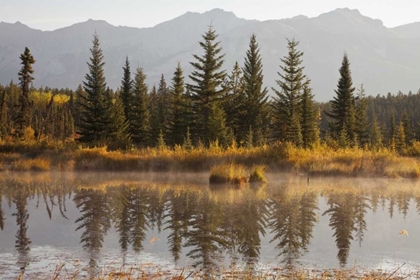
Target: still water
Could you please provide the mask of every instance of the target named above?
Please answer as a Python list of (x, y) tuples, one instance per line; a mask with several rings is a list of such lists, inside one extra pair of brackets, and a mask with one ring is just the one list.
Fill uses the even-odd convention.
[(267, 270), (288, 266), (310, 268), (315, 270), (356, 267), (363, 269), (392, 271), (405, 263), (403, 271), (417, 270), (420, 259), (420, 182), (408, 180), (390, 179), (319, 178), (315, 179), (288, 174), (269, 174), (267, 185), (253, 185), (238, 189), (223, 187), (214, 188), (208, 184), (208, 174), (131, 174), (125, 173), (15, 174), (1, 173), (0, 182), (0, 279), (15, 279), (22, 273), (29, 279), (39, 276), (51, 276), (58, 273), (82, 277), (124, 268), (137, 268), (146, 273), (159, 270), (164, 274), (174, 274), (183, 268), (191, 269), (195, 268), (208, 273), (224, 268)]

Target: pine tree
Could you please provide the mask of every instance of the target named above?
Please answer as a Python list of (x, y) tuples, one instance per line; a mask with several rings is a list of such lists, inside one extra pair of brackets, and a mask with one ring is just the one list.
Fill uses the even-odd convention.
[(339, 139), (342, 131), (346, 131), (348, 140), (353, 143), (355, 139), (355, 122), (354, 89), (351, 76), (350, 65), (347, 55), (345, 54), (343, 58), (342, 64), (340, 70), (340, 78), (338, 82), (337, 89), (335, 91), (336, 95), (332, 101), (330, 101), (331, 111), (329, 112), (325, 112), (326, 114), (331, 120), (329, 123), (331, 134), (335, 139)]
[(8, 125), (9, 124), (8, 117), (8, 113), (6, 101), (6, 90), (1, 88), (1, 85), (0, 88), (0, 139), (8, 135), (9, 134), (9, 130)]
[(131, 77), (130, 63), (127, 55), (126, 59), (125, 64), (123, 68), (123, 77), (121, 83), (121, 92), (120, 94), (124, 110), (124, 113), (127, 120), (129, 119), (131, 106), (132, 92), (133, 81)]
[(134, 143), (142, 147), (144, 147), (148, 145), (150, 138), (150, 113), (148, 109), (148, 91), (147, 86), (145, 82), (146, 76), (141, 68), (138, 68), (134, 79), (133, 92), (132, 107), (130, 119), (130, 130), (131, 137)]
[(21, 91), (19, 98), (19, 111), (16, 122), (17, 126), (17, 134), (22, 137), (24, 129), (30, 126), (31, 114), (32, 107), (29, 98), (30, 87), (32, 82), (34, 79), (32, 75), (34, 71), (31, 65), (35, 63), (35, 60), (30, 51), (26, 46), (23, 54), (20, 55), (22, 67), (18, 74), (20, 83), (19, 83)]
[(77, 95), (78, 102), (81, 108), (80, 125), (78, 128), (78, 133), (82, 136), (78, 139), (82, 142), (94, 142), (105, 143), (109, 136), (110, 114), (110, 106), (111, 102), (109, 93), (108, 93), (103, 69), (105, 62), (103, 62), (103, 54), (100, 46), (98, 34), (94, 34), (93, 45), (91, 52), (90, 64), (88, 61), (89, 74), (88, 72), (85, 76), (85, 81), (83, 82), (85, 95)]
[(312, 90), (309, 86), (309, 81), (306, 81), (303, 87), (303, 92), (301, 102), (301, 124), (302, 144), (304, 148), (308, 148), (319, 141), (319, 122), (317, 114), (314, 107), (313, 97)]
[(250, 37), (249, 49), (246, 53), (245, 61), (243, 69), (244, 84), (245, 88), (244, 100), (241, 104), (246, 106), (240, 110), (246, 114), (241, 117), (241, 130), (245, 131), (251, 127), (254, 133), (254, 144), (262, 144), (268, 136), (268, 123), (264, 121), (268, 119), (268, 110), (267, 106), (268, 94), (267, 88), (263, 87), (263, 66), (255, 33)]
[(173, 146), (182, 144), (184, 136), (186, 133), (188, 125), (188, 120), (190, 116), (188, 116), (188, 110), (186, 101), (187, 97), (185, 96), (184, 89), (184, 80), (183, 71), (179, 62), (174, 73), (172, 80), (172, 85), (169, 92), (169, 101), (168, 124), (168, 143)]
[(299, 43), (293, 39), (294, 40), (288, 40), (288, 55), (281, 59), (283, 65), (279, 66), (284, 73), (278, 73), (280, 80), (276, 80), (277, 85), (281, 88), (279, 90), (272, 88), (276, 95), (273, 105), (275, 122), (274, 123), (273, 132), (275, 139), (292, 142), (293, 144), (298, 145), (302, 143), (301, 139), (300, 122), (301, 107), (300, 106), (302, 94), (306, 76), (303, 73), (304, 67), (301, 67), (303, 52), (296, 50)]
[[(223, 117), (215, 117), (221, 115), (220, 111), (225, 90), (221, 86), (226, 76), (225, 71), (221, 70), (224, 62), (224, 55), (220, 54), (222, 50), (220, 46), (220, 42), (214, 42), (217, 38), (216, 32), (210, 26), (208, 30), (202, 37), (204, 41), (199, 42), (204, 51), (203, 56), (193, 55), (197, 62), (190, 62), (194, 70), (189, 77), (193, 83), (188, 85), (191, 92), (191, 96), (193, 103), (196, 122), (194, 129), (196, 138), (204, 141), (207, 145), (212, 141), (224, 137), (218, 133), (224, 130), (225, 125)], [(215, 123), (216, 119), (221, 123)], [(218, 110), (218, 112), (213, 111)]]

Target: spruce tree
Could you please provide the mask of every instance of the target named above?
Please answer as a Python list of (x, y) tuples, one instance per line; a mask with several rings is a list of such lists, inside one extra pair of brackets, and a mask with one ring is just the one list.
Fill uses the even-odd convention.
[(415, 136), (413, 131), (413, 127), (412, 125), (408, 114), (407, 111), (404, 111), (402, 123), (403, 123), (403, 125), (405, 136), (405, 144), (406, 146), (411, 145), (414, 140)]
[(364, 84), (362, 84), (357, 94), (355, 108), (355, 133), (360, 147), (364, 147), (368, 145), (369, 141), (369, 136), (368, 125), (367, 114), (366, 116), (368, 106), (367, 99), (365, 95), (365, 91), (363, 85)]
[(133, 142), (141, 147), (147, 146), (150, 142), (150, 113), (148, 109), (148, 91), (147, 86), (145, 82), (146, 78), (142, 68), (138, 68), (134, 79), (133, 92), (132, 107), (130, 119), (130, 129), (129, 129)]
[(124, 107), (122, 99), (120, 95), (117, 95), (113, 103), (112, 109), (111, 109), (110, 138), (113, 142), (115, 148), (127, 148), (130, 143), (129, 127), (129, 123), (125, 116)]
[(309, 80), (307, 80), (303, 87), (303, 92), (301, 102), (301, 125), (302, 143), (304, 148), (308, 148), (319, 141), (319, 121), (317, 112), (315, 111), (313, 99), (314, 95), (312, 94), (312, 90), (309, 85)]
[(243, 74), (238, 62), (236, 62), (230, 75), (228, 75), (227, 79), (224, 84), (225, 92), (223, 107), (226, 114), (226, 125), (230, 132), (230, 134), (234, 135), (236, 142), (243, 143), (245, 138), (246, 133), (241, 126), (242, 119), (245, 114), (247, 109), (244, 103), (244, 92), (245, 90)]
[[(218, 134), (224, 132), (225, 123), (220, 111), (225, 90), (221, 86), (226, 76), (225, 71), (221, 69), (224, 62), (224, 54), (221, 54), (220, 42), (216, 42), (217, 37), (216, 33), (211, 26), (202, 37), (203, 41), (199, 42), (205, 53), (201, 56), (197, 55), (193, 55), (196, 61), (190, 63), (194, 69), (190, 76), (189, 76), (193, 83), (188, 85), (191, 91), (191, 95), (196, 123), (194, 129), (194, 134), (197, 139), (201, 139), (207, 145), (212, 141), (217, 139), (222, 140), (223, 135)], [(216, 120), (221, 122), (216, 124)]]
[(94, 34), (93, 46), (90, 50), (92, 55), (88, 63), (89, 72), (85, 76), (85, 80), (83, 83), (85, 94), (77, 95), (78, 102), (81, 108), (80, 125), (78, 128), (78, 132), (81, 136), (78, 141), (85, 142), (96, 142), (102, 144), (104, 144), (109, 136), (110, 118), (110, 107), (111, 103), (110, 99), (110, 95), (107, 89), (103, 68), (105, 64), (103, 61), (103, 54), (100, 46), (98, 34)]
[(377, 150), (381, 148), (383, 143), (383, 138), (381, 130), (376, 116), (374, 116), (370, 131), (370, 148), (373, 150)]
[(19, 83), (21, 91), (19, 98), (19, 110), (16, 121), (17, 127), (17, 134), (22, 137), (24, 129), (30, 126), (31, 114), (32, 108), (29, 98), (30, 87), (32, 82), (34, 79), (32, 75), (34, 71), (31, 65), (35, 63), (35, 60), (30, 51), (26, 46), (24, 52), (24, 53), (20, 55), (21, 63), (22, 67), (18, 74), (19, 78)]
[(268, 120), (268, 110), (267, 106), (268, 94), (267, 88), (263, 87), (263, 67), (258, 45), (255, 34), (253, 34), (250, 39), (249, 48), (246, 54), (244, 66), (242, 70), (243, 72), (245, 92), (244, 98), (245, 100), (241, 104), (245, 107), (240, 110), (246, 114), (241, 117), (241, 131), (246, 131), (251, 127), (254, 135), (253, 144), (263, 144), (268, 135), (268, 123), (264, 120)]
[(168, 107), (169, 95), (168, 90), (165, 79), (162, 73), (158, 88), (155, 94), (153, 92), (151, 95), (154, 99), (152, 102), (153, 106), (151, 112), (151, 139), (154, 141), (153, 146), (156, 146), (158, 144), (157, 141), (161, 132), (166, 138), (168, 123)]
[(188, 120), (190, 116), (187, 115), (188, 110), (186, 102), (187, 97), (185, 95), (184, 90), (184, 80), (183, 71), (179, 62), (174, 73), (172, 80), (172, 84), (169, 93), (169, 99), (168, 122), (168, 143), (173, 146), (177, 145), (181, 145), (183, 143), (184, 135), (186, 134), (188, 125)]
[(301, 57), (303, 56), (303, 52), (297, 50), (298, 42), (294, 40), (288, 40), (288, 55), (281, 59), (283, 65), (279, 66), (284, 73), (278, 73), (280, 79), (275, 81), (280, 88), (279, 90), (272, 88), (276, 95), (273, 105), (275, 122), (274, 120), (273, 134), (276, 140), (288, 141), (296, 145), (300, 145), (302, 143), (301, 130), (300, 132), (301, 99), (306, 77), (303, 73), (303, 69)]
[(121, 83), (121, 91), (120, 95), (124, 110), (124, 113), (127, 120), (129, 119), (131, 106), (132, 92), (133, 81), (131, 77), (130, 63), (127, 55), (126, 59), (125, 64), (123, 68), (123, 77)]
[(331, 120), (329, 123), (331, 134), (335, 139), (339, 139), (342, 131), (346, 131), (348, 140), (353, 144), (355, 140), (355, 107), (354, 92), (355, 88), (353, 86), (350, 68), (350, 63), (346, 54), (345, 54), (343, 58), (341, 67), (339, 71), (340, 73), (340, 78), (338, 82), (337, 88), (335, 91), (336, 95), (332, 101), (330, 101), (331, 111), (329, 112), (325, 112), (326, 114)]

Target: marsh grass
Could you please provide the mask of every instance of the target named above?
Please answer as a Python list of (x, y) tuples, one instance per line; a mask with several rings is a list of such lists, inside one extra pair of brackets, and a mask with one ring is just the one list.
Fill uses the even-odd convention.
[[(300, 267), (291, 268), (287, 267), (265, 267), (257, 270), (234, 268), (221, 268), (217, 273), (205, 275), (201, 270), (197, 270), (185, 268), (180, 268), (169, 270), (161, 268), (157, 265), (149, 264), (147, 266), (131, 267), (122, 267), (118, 269), (105, 268), (89, 279), (102, 280), (122, 280), (147, 279), (162, 280), (166, 279), (175, 280), (182, 280), (191, 279), (195, 280), (212, 279), (233, 279), (256, 280), (262, 280), (269, 279), (273, 280), (288, 279), (305, 279), (313, 280), (317, 279), (321, 280), (334, 279), (353, 279), (376, 280), (417, 279), (420, 275), (420, 271), (415, 271), (403, 273), (399, 271), (400, 266), (393, 270), (388, 271), (378, 270), (368, 270), (359, 268), (355, 266), (350, 268), (336, 269), (323, 269)], [(83, 271), (85, 271), (82, 267), (78, 266), (76, 270), (71, 272), (66, 269), (64, 264), (58, 264), (52, 275), (45, 275), (44, 279), (50, 279), (57, 280), (61, 279), (72, 280), (83, 278)], [(24, 279), (25, 274), (21, 274), (17, 279)]]
[(247, 168), (244, 165), (232, 163), (227, 164), (219, 164), (212, 167), (210, 171), (210, 184), (225, 184), (236, 185), (240, 186), (249, 182), (249, 177)]
[(250, 172), (249, 181), (251, 183), (267, 183), (267, 180), (265, 176), (266, 168), (267, 170), (266, 166), (262, 165), (253, 165)]
[[(250, 148), (238, 147), (234, 146), (225, 148), (215, 145), (205, 148), (201, 146), (190, 149), (185, 149), (179, 146), (172, 148), (167, 147), (155, 148), (136, 149), (125, 151), (109, 151), (107, 147), (91, 148), (78, 147), (74, 145), (64, 148), (60, 146), (44, 146), (40, 144), (0, 144), (0, 170), (15, 170), (24, 171), (31, 170), (46, 171), (50, 170), (67, 171), (156, 171), (160, 172), (183, 171), (207, 171), (213, 166), (228, 162), (232, 162), (249, 167), (254, 166), (267, 166), (270, 171), (298, 172), (313, 175), (325, 175), (379, 177), (384, 176), (389, 177), (420, 178), (420, 143), (416, 142), (401, 156), (390, 150), (384, 149), (373, 151), (358, 148), (334, 149), (323, 144), (311, 149), (306, 149), (295, 147), (291, 144), (278, 142), (273, 144)], [(263, 180), (257, 167), (253, 179)]]

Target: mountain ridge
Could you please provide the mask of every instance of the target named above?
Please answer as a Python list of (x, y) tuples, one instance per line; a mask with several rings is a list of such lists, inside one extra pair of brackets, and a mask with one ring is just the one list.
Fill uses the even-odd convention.
[(275, 85), (281, 57), (286, 54), (286, 38), (295, 38), (300, 41), (299, 50), (304, 51), (303, 64), (306, 68), (305, 73), (312, 81), (316, 100), (324, 101), (332, 98), (338, 78), (338, 72), (343, 54), (348, 53), (351, 64), (355, 86), (364, 83), (367, 93), (373, 95), (401, 90), (406, 92), (420, 88), (417, 78), (420, 74), (420, 55), (412, 44), (420, 43), (420, 23), (391, 28), (384, 27), (382, 21), (364, 16), (356, 9), (340, 8), (315, 17), (297, 16), (292, 18), (262, 21), (241, 19), (232, 12), (216, 9), (202, 13), (188, 12), (171, 20), (146, 28), (115, 26), (103, 20), (89, 20), (51, 31), (44, 31), (33, 29), (21, 23), (0, 23), (0, 84), (7, 84), (12, 79), (16, 81), (20, 65), (19, 56), (25, 46), (29, 47), (37, 61), (35, 65), (35, 86), (63, 87), (76, 88), (82, 81), (87, 69), (86, 63), (90, 55), (92, 36), (96, 31), (99, 36), (105, 59), (105, 72), (109, 86), (115, 88), (119, 86), (125, 57), (129, 57), (133, 68), (143, 67), (148, 77), (147, 81), (150, 86), (157, 83), (162, 72), (168, 82), (171, 78), (177, 63), (181, 62), (186, 78), (192, 70), (188, 62), (193, 61), (192, 54), (202, 54), (198, 43), (210, 24), (218, 33), (226, 60), (224, 67), (229, 74), (236, 60), (242, 65), (251, 34), (256, 33), (263, 60), (265, 78), (264, 83), (269, 88)]

